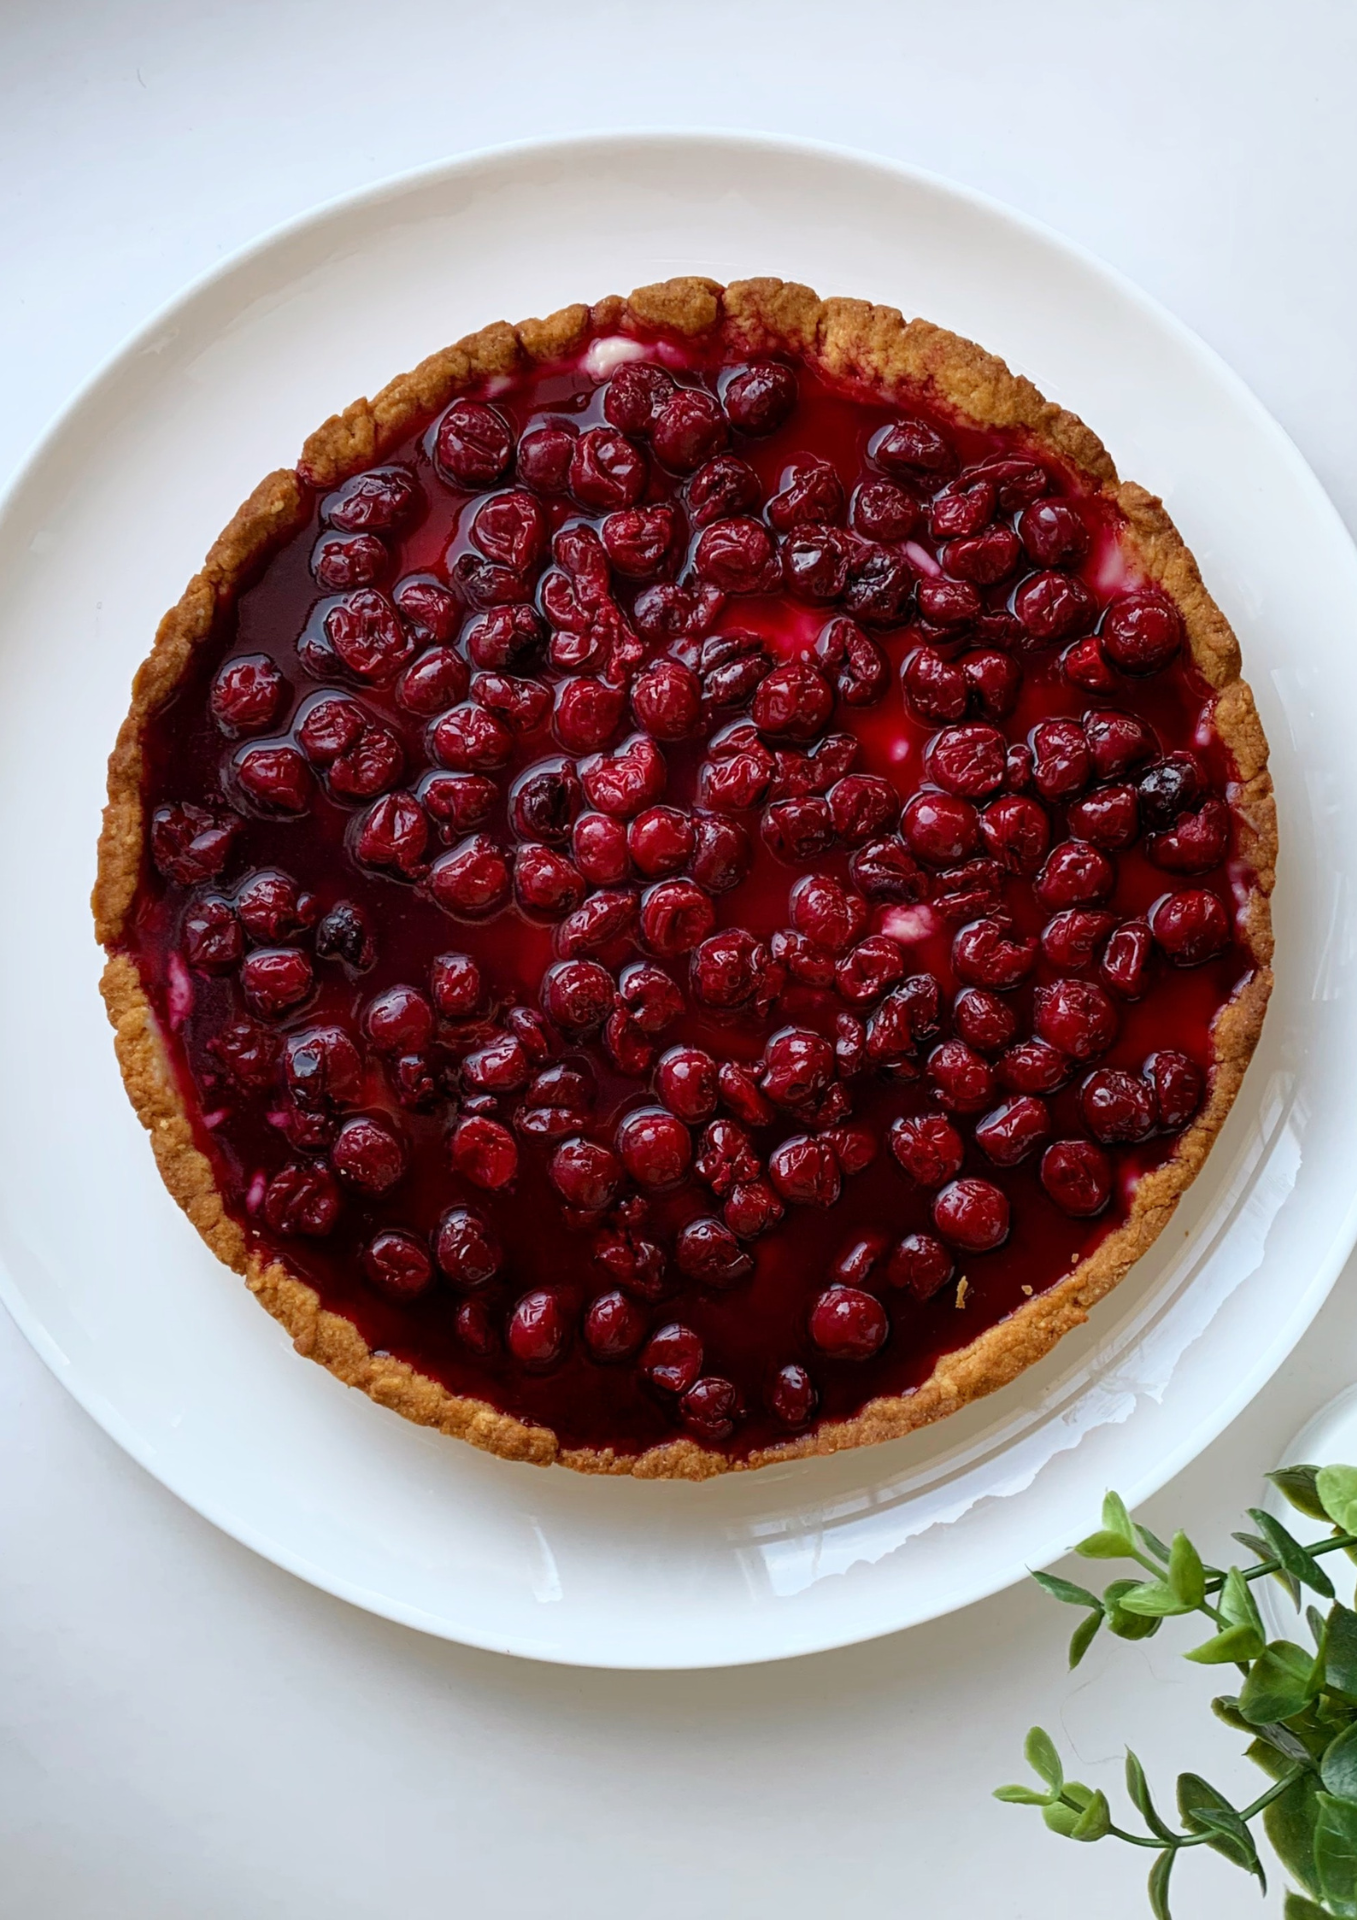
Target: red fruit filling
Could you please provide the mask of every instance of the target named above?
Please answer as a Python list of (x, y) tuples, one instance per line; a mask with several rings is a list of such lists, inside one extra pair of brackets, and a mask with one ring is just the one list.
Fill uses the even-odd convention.
[(639, 336), (601, 380), (585, 353), (461, 399), (330, 495), (222, 617), (146, 742), (148, 857), (127, 936), (224, 1198), (258, 1252), (282, 1259), (380, 1350), (575, 1445), (633, 1453), (682, 1435), (742, 1455), (920, 1385), (938, 1361), (1056, 1282), (1124, 1220), (1138, 1178), (1166, 1157), (1207, 1098), (1213, 1020), (1251, 971), (1234, 916), (1250, 877), (1235, 853), (1230, 763), (1173, 605), (1122, 557), (1115, 509), (1013, 435), (956, 424), (920, 398), (898, 406), (787, 363)]

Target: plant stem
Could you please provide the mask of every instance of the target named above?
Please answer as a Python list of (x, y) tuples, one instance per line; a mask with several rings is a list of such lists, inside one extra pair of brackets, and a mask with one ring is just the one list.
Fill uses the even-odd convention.
[[(1166, 1839), (1155, 1836), (1143, 1836), (1130, 1833), (1109, 1823), (1108, 1834), (1129, 1844), (1158, 1851), (1173, 1850), (1209, 1843), (1221, 1836), (1212, 1832), (1191, 1833)], [(1240, 1819), (1247, 1824), (1276, 1800), (1309, 1769), (1299, 1762), (1247, 1808), (1240, 1810)], [(1060, 1796), (1060, 1802), (1078, 1813), (1084, 1809), (1063, 1791)]]

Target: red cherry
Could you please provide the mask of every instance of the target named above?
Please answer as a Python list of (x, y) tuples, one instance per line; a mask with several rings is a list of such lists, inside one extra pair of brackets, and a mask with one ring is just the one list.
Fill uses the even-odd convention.
[(268, 1182), (263, 1201), (263, 1215), (268, 1226), (277, 1234), (322, 1238), (333, 1230), (338, 1218), (341, 1202), (336, 1182), (325, 1167), (293, 1162), (285, 1166)]
[(413, 643), (390, 600), (375, 588), (365, 587), (346, 594), (323, 615), (324, 634), (341, 664), (355, 677), (378, 684), (392, 680), (409, 661), (414, 651)]
[(769, 1175), (778, 1195), (793, 1204), (827, 1207), (835, 1203), (841, 1191), (841, 1170), (836, 1154), (824, 1140), (799, 1134), (784, 1142), (769, 1157)]
[(510, 1133), (500, 1124), (481, 1115), (471, 1115), (457, 1125), (451, 1140), (451, 1158), (454, 1171), (478, 1187), (493, 1191), (508, 1185), (517, 1173), (518, 1151)]
[(663, 1031), (682, 1015), (684, 1008), (682, 995), (668, 974), (656, 967), (643, 963), (635, 963), (625, 968), (619, 980), (619, 998), (643, 1032), (654, 1035)]
[(921, 516), (918, 502), (912, 494), (894, 482), (882, 479), (865, 480), (856, 490), (851, 503), (850, 518), (855, 531), (872, 541), (893, 544), (907, 540), (918, 528)]
[(313, 1111), (320, 1111), (328, 1104), (344, 1106), (356, 1103), (361, 1094), (363, 1079), (362, 1057), (348, 1034), (338, 1024), (310, 1028), (288, 1036), (286, 1042), (285, 1071), (289, 1089), (298, 1105)]
[(1066, 840), (1053, 849), (1036, 880), (1034, 890), (1040, 903), (1050, 911), (1100, 901), (1111, 895), (1116, 879), (1116, 871), (1107, 856), (1083, 840)]
[(463, 657), (450, 646), (433, 646), (420, 653), (401, 676), (395, 688), (396, 701), (408, 711), (424, 716), (432, 716), (464, 699), (468, 688), (468, 671)]
[(562, 1032), (573, 1036), (586, 1033), (600, 1026), (613, 1005), (614, 984), (612, 977), (598, 962), (576, 958), (562, 961), (549, 968), (542, 981), (541, 996), (543, 1009)]
[(441, 1217), (434, 1241), (434, 1252), (439, 1269), (456, 1284), (465, 1287), (479, 1287), (493, 1279), (501, 1267), (503, 1255), (499, 1240), (489, 1222), (474, 1208), (458, 1206), (447, 1210)]
[(691, 818), (679, 809), (668, 806), (655, 806), (646, 809), (630, 821), (627, 835), (629, 852), (637, 870), (647, 877), (654, 878), (680, 870), (691, 856), (695, 839)]
[(1205, 1076), (1197, 1064), (1176, 1049), (1161, 1049), (1151, 1054), (1144, 1063), (1142, 1073), (1152, 1092), (1157, 1125), (1175, 1132), (1188, 1124), (1199, 1108), (1205, 1091)]
[(300, 1004), (310, 996), (314, 986), (314, 970), (309, 956), (292, 948), (261, 948), (250, 954), (241, 968), (241, 988), (247, 1003), (258, 1014), (275, 1017)]
[(1034, 1027), (1037, 1037), (1075, 1060), (1087, 1060), (1106, 1050), (1116, 1037), (1119, 1023), (1115, 1007), (1104, 990), (1093, 982), (1074, 979), (1061, 979), (1048, 986), (1037, 986), (1034, 995)]
[(239, 963), (244, 949), (242, 928), (235, 912), (229, 902), (219, 897), (210, 897), (196, 902), (185, 915), (182, 927), (184, 957), (190, 967), (208, 973), (228, 971)]
[(962, 1040), (954, 1039), (941, 1043), (929, 1056), (927, 1070), (940, 1102), (951, 1111), (974, 1112), (990, 1104), (994, 1096), (993, 1072), (987, 1061)]
[(993, 526), (977, 534), (949, 540), (939, 549), (939, 560), (949, 577), (982, 586), (994, 584), (1008, 577), (1018, 565), (1021, 553), (1018, 537), (1009, 526)]
[(956, 470), (957, 461), (952, 446), (936, 426), (919, 417), (907, 417), (877, 432), (869, 445), (869, 457), (888, 472), (907, 476), (948, 476)]
[(662, 571), (680, 535), (681, 527), (676, 510), (667, 502), (649, 506), (627, 509), (611, 514), (603, 521), (600, 535), (610, 561), (617, 572), (631, 579), (652, 579)]
[(521, 664), (546, 639), (546, 628), (540, 616), (529, 606), (515, 604), (493, 607), (470, 624), (465, 633), (465, 643), (471, 659), (477, 667), (489, 670), (508, 668)]
[(894, 825), (900, 810), (899, 795), (889, 781), (877, 776), (849, 773), (831, 787), (827, 796), (834, 830), (845, 845), (854, 848), (860, 847)]
[(1039, 1038), (1009, 1046), (996, 1063), (996, 1072), (1001, 1083), (1015, 1092), (1027, 1094), (1046, 1094), (1056, 1091), (1070, 1075), (1070, 1061), (1058, 1050)]
[(350, 478), (338, 490), (327, 495), (322, 504), (321, 517), (325, 524), (350, 532), (391, 529), (409, 517), (419, 500), (419, 490), (410, 472), (402, 466), (394, 465), (364, 471)]
[(318, 957), (339, 959), (349, 971), (359, 973), (368, 970), (375, 962), (376, 952), (370, 922), (363, 910), (350, 901), (339, 901), (318, 921), (315, 933), (315, 950)]
[(1093, 710), (1083, 716), (1083, 725), (1095, 774), (1102, 780), (1112, 779), (1158, 753), (1158, 743), (1152, 729), (1137, 717), (1115, 710)]
[(1151, 836), (1146, 845), (1146, 854), (1160, 869), (1187, 874), (1204, 872), (1224, 861), (1229, 847), (1231, 822), (1229, 809), (1223, 800), (1213, 796), (1206, 799), (1198, 811), (1181, 813), (1172, 832)]
[(773, 432), (785, 422), (795, 408), (798, 393), (796, 375), (790, 367), (772, 360), (759, 360), (735, 371), (724, 382), (722, 397), (727, 415), (736, 429), (751, 435), (762, 436)]
[(958, 994), (953, 1007), (954, 1024), (961, 1039), (980, 1052), (999, 1052), (1010, 1043), (1016, 1030), (1016, 1015), (1009, 1004), (983, 988), (967, 987)]
[(220, 727), (229, 733), (254, 730), (269, 725), (277, 715), (287, 691), (286, 683), (274, 662), (264, 653), (235, 656), (220, 668), (213, 683), (210, 698), (211, 710)]
[(805, 1108), (816, 1100), (833, 1082), (835, 1070), (834, 1050), (827, 1040), (806, 1028), (786, 1027), (773, 1036), (766, 1049), (759, 1084), (765, 1095), (776, 1105), (793, 1110)]
[(413, 794), (397, 792), (378, 799), (358, 823), (352, 844), (357, 858), (365, 865), (389, 869), (412, 877), (419, 869), (429, 836), (429, 820)]
[(472, 835), (434, 861), (428, 876), (429, 891), (440, 908), (452, 917), (468, 920), (483, 919), (499, 911), (507, 902), (511, 889), (511, 878), (508, 863), (503, 852), (494, 841), (483, 835)]
[(460, 622), (461, 608), (456, 596), (433, 576), (417, 574), (403, 578), (392, 590), (392, 599), (413, 629), (440, 643), (452, 641)]
[(558, 918), (578, 908), (585, 895), (585, 882), (573, 863), (551, 849), (530, 844), (519, 849), (514, 865), (514, 887), (519, 904), (527, 910)]
[(607, 1206), (615, 1196), (622, 1177), (622, 1166), (611, 1149), (577, 1136), (562, 1142), (553, 1155), (548, 1171), (553, 1183), (567, 1204), (589, 1211), (597, 1211)]
[(789, 899), (789, 909), (794, 928), (830, 953), (842, 953), (863, 934), (868, 920), (868, 907), (862, 897), (846, 890), (836, 881), (826, 875), (812, 874), (795, 883)]
[(728, 1226), (713, 1216), (698, 1216), (687, 1223), (678, 1236), (675, 1247), (676, 1263), (683, 1274), (703, 1286), (720, 1290), (728, 1289), (746, 1278), (753, 1270), (753, 1260), (743, 1249)]
[(1207, 889), (1190, 889), (1164, 896), (1150, 909), (1149, 922), (1155, 941), (1174, 964), (1181, 967), (1199, 966), (1223, 951), (1231, 941), (1231, 923), (1227, 909), (1217, 894)]
[(505, 420), (495, 409), (479, 402), (459, 398), (450, 406), (438, 424), (434, 435), (433, 458), (438, 470), (451, 484), (470, 489), (488, 488), (501, 479), (512, 461), (513, 437)]
[(1060, 665), (1063, 676), (1071, 685), (1082, 690), (1103, 693), (1112, 693), (1118, 684), (1116, 674), (1105, 658), (1101, 645), (1096, 635), (1087, 635), (1067, 648), (1062, 655)]
[(690, 879), (665, 880), (647, 890), (641, 902), (640, 925), (642, 939), (649, 950), (659, 955), (675, 956), (698, 947), (710, 932), (714, 922), (714, 911), (708, 895)]
[(975, 1139), (987, 1156), (997, 1165), (1010, 1166), (1017, 1164), (1049, 1137), (1052, 1128), (1049, 1113), (1042, 1099), (1029, 1095), (1018, 1095), (994, 1109), (976, 1126)]
[(524, 1368), (534, 1372), (546, 1372), (563, 1358), (570, 1342), (570, 1326), (558, 1295), (549, 1289), (536, 1289), (522, 1296), (513, 1309), (509, 1318), (506, 1338), (510, 1353)]
[(405, 1169), (405, 1154), (400, 1142), (386, 1125), (379, 1121), (364, 1117), (355, 1117), (344, 1122), (331, 1150), (332, 1165), (339, 1174), (362, 1192), (375, 1195), (384, 1193), (399, 1181)]
[(576, 866), (590, 884), (608, 886), (624, 879), (630, 871), (626, 826), (621, 822), (599, 812), (581, 814), (573, 826), (572, 849)]
[(611, 752), (598, 754), (584, 763), (580, 770), (583, 787), (592, 806), (614, 817), (626, 819), (638, 812), (662, 792), (666, 778), (666, 765), (660, 750), (647, 735), (636, 734)]
[(1077, 1218), (1092, 1217), (1106, 1206), (1111, 1193), (1112, 1175), (1107, 1157), (1097, 1145), (1085, 1138), (1056, 1141), (1045, 1151), (1040, 1166), (1040, 1180), (1053, 1201), (1065, 1212)]
[(835, 985), (840, 996), (852, 1005), (867, 1005), (878, 999), (903, 976), (905, 968), (904, 953), (895, 941), (884, 935), (871, 935), (856, 945), (838, 963), (835, 970)]
[(376, 1050), (389, 1054), (417, 1052), (427, 1045), (433, 1034), (434, 1014), (428, 999), (414, 987), (398, 984), (377, 995), (368, 1004), (363, 1017), (364, 1032)]
[(1079, 578), (1053, 571), (1030, 574), (1020, 585), (1014, 597), (1013, 610), (1032, 642), (1038, 646), (1073, 637), (1088, 630), (1096, 611), (1096, 602)]
[(433, 1270), (427, 1246), (412, 1234), (398, 1229), (387, 1229), (378, 1233), (363, 1251), (363, 1266), (368, 1279), (391, 1297), (402, 1302), (416, 1298), (426, 1291), (432, 1280)]
[(241, 1020), (230, 1024), (207, 1042), (208, 1049), (235, 1083), (242, 1088), (260, 1089), (270, 1086), (276, 1078), (280, 1047), (278, 1038), (252, 1020)]
[(425, 774), (419, 783), (418, 798), (435, 822), (444, 841), (459, 838), (469, 830), (483, 823), (493, 810), (499, 795), (494, 782), (482, 775), (434, 773)]
[(1027, 554), (1036, 565), (1045, 568), (1079, 564), (1090, 548), (1088, 531), (1075, 505), (1066, 500), (1046, 499), (1027, 506), (1019, 516), (1018, 533)]
[(783, 540), (781, 554), (782, 569), (788, 588), (797, 598), (815, 604), (829, 604), (844, 595), (848, 584), (853, 551), (847, 536), (838, 528), (812, 522), (796, 526)]
[(964, 1156), (964, 1143), (956, 1128), (942, 1115), (926, 1114), (897, 1118), (891, 1125), (888, 1138), (892, 1153), (903, 1170), (922, 1187), (939, 1188), (959, 1172)]
[(1041, 941), (1043, 954), (1053, 967), (1062, 972), (1074, 971), (1090, 965), (1096, 952), (1116, 926), (1115, 915), (1075, 908), (1057, 913), (1043, 930)]
[(968, 1178), (952, 1181), (935, 1196), (932, 1206), (933, 1223), (943, 1238), (964, 1251), (975, 1253), (988, 1251), (1000, 1245), (1008, 1236), (1010, 1220), (1009, 1202), (1001, 1189), (984, 1179)]
[(843, 486), (833, 466), (823, 459), (803, 456), (794, 461), (789, 469), (784, 470), (782, 490), (768, 501), (768, 520), (778, 532), (785, 534), (804, 526), (830, 527), (843, 519), (845, 499)]
[(494, 772), (508, 761), (514, 750), (513, 733), (499, 717), (484, 707), (465, 701), (444, 714), (435, 724), (430, 735), (430, 746), (439, 764), (454, 771)]
[(1176, 606), (1162, 594), (1151, 592), (1126, 594), (1110, 603), (1104, 615), (1098, 632), (1104, 651), (1116, 667), (1131, 675), (1147, 675), (1159, 671), (1176, 656), (1183, 644), (1183, 622)]
[(661, 1058), (657, 1071), (656, 1086), (660, 1097), (668, 1108), (680, 1119), (691, 1124), (698, 1124), (708, 1119), (716, 1108), (718, 1093), (717, 1064), (710, 1054), (693, 1046), (680, 1046), (672, 1049)]
[(619, 1124), (616, 1135), (617, 1149), (627, 1173), (645, 1190), (658, 1191), (677, 1185), (684, 1177), (692, 1160), (692, 1143), (687, 1128), (669, 1112), (661, 1108), (646, 1108), (628, 1113)]
[(864, 1361), (873, 1357), (885, 1343), (891, 1328), (885, 1309), (876, 1297), (856, 1287), (835, 1286), (820, 1294), (812, 1306), (809, 1321), (810, 1336), (817, 1347), (831, 1359)]
[(906, 1288), (922, 1301), (931, 1298), (950, 1280), (954, 1272), (953, 1256), (942, 1242), (929, 1233), (911, 1233), (901, 1239), (892, 1253), (886, 1272), (887, 1283), (898, 1288)]
[(1139, 998), (1145, 990), (1145, 977), (1152, 950), (1152, 939), (1148, 923), (1142, 919), (1124, 923), (1113, 931), (1108, 940), (1099, 964), (1100, 978), (1125, 998), (1132, 1000)]
[(655, 1244), (630, 1230), (603, 1228), (595, 1235), (592, 1246), (592, 1257), (602, 1274), (635, 1297), (650, 1301), (661, 1297), (667, 1283), (663, 1254)]
[(901, 829), (914, 855), (934, 866), (947, 866), (964, 859), (975, 850), (979, 839), (979, 823), (976, 811), (970, 803), (949, 793), (926, 790), (913, 795), (905, 805), (901, 818)]
[(657, 414), (675, 390), (675, 382), (665, 370), (648, 362), (634, 360), (625, 362), (617, 369), (604, 390), (603, 411), (609, 423), (623, 432), (643, 436), (649, 432)]
[(518, 445), (517, 468), (520, 479), (539, 493), (559, 493), (565, 491), (577, 430), (571, 422), (557, 417), (551, 417), (524, 434)]
[(980, 831), (987, 850), (1012, 871), (1033, 874), (1041, 864), (1050, 841), (1050, 822), (1037, 801), (1022, 795), (1005, 795), (993, 801), (980, 816)]
[(685, 496), (690, 520), (695, 527), (703, 528), (720, 519), (756, 512), (761, 499), (761, 487), (757, 476), (746, 462), (732, 455), (725, 454), (714, 457), (699, 468), (687, 485)]
[(973, 584), (939, 577), (921, 579), (918, 584), (917, 595), (920, 613), (931, 627), (946, 630), (958, 630), (968, 626), (980, 617), (984, 605), (979, 591)]
[(672, 471), (683, 474), (691, 473), (726, 445), (728, 433), (726, 420), (715, 398), (699, 388), (680, 388), (662, 407), (652, 423), (652, 443), (658, 459)]
[(703, 1357), (702, 1343), (695, 1332), (680, 1323), (671, 1323), (655, 1331), (642, 1353), (639, 1364), (641, 1372), (652, 1385), (666, 1392), (677, 1395), (685, 1393), (700, 1375)]
[(980, 919), (962, 928), (953, 942), (952, 959), (958, 977), (967, 984), (1003, 991), (1015, 986), (1030, 973), (1038, 952), (1038, 942), (1032, 937), (1013, 937), (997, 919)]
[(701, 704), (700, 688), (695, 675), (677, 660), (662, 659), (651, 662), (633, 681), (630, 694), (632, 709), (639, 725), (657, 740), (673, 740), (683, 738), (695, 730), (700, 720)]
[(640, 1347), (645, 1337), (647, 1322), (646, 1314), (624, 1293), (617, 1290), (597, 1296), (590, 1304), (583, 1319), (583, 1335), (592, 1357), (601, 1362), (617, 1362), (631, 1357)]
[(290, 746), (255, 746), (244, 750), (236, 759), (235, 768), (238, 781), (248, 798), (261, 808), (274, 812), (297, 814), (305, 812), (312, 795), (312, 778), (303, 756)]
[(522, 1043), (515, 1034), (495, 1034), (488, 1043), (469, 1052), (462, 1062), (461, 1073), (463, 1086), (471, 1092), (493, 1094), (521, 1091), (531, 1076), (531, 1066)]
[(460, 1302), (454, 1316), (454, 1325), (459, 1339), (476, 1358), (487, 1359), (499, 1349), (499, 1336), (495, 1321), (485, 1300), (473, 1297)]
[(1066, 816), (1070, 833), (1105, 850), (1121, 850), (1133, 845), (1139, 833), (1139, 811), (1136, 788), (1119, 783), (1097, 788), (1081, 797), (1068, 807)]
[(757, 1180), (735, 1184), (723, 1205), (723, 1221), (736, 1236), (742, 1239), (752, 1239), (775, 1227), (785, 1215), (785, 1208), (768, 1182)]
[(433, 1000), (440, 1014), (449, 1019), (467, 1019), (481, 1008), (484, 996), (484, 987), (479, 967), (471, 956), (463, 953), (449, 952), (435, 956), (430, 965), (430, 984)]
[(593, 894), (562, 923), (557, 944), (562, 954), (571, 957), (579, 954), (600, 951), (629, 934), (636, 920), (637, 908), (636, 896), (630, 890), (599, 890)]
[(744, 1411), (738, 1391), (730, 1380), (712, 1375), (699, 1378), (680, 1400), (679, 1413), (683, 1425), (700, 1439), (714, 1443), (728, 1438)]
[(976, 534), (992, 520), (997, 506), (996, 490), (992, 482), (982, 477), (963, 476), (945, 486), (934, 498), (929, 509), (929, 529), (935, 542)]
[(929, 748), (928, 765), (931, 777), (948, 792), (973, 800), (994, 792), (1003, 783), (1007, 743), (1002, 734), (992, 727), (978, 723), (946, 728), (935, 737)]
[(1068, 798), (1081, 790), (1088, 782), (1092, 764), (1086, 735), (1081, 724), (1073, 719), (1059, 718), (1040, 723), (1034, 730), (1031, 743), (1034, 755), (1033, 778), (1041, 797), (1048, 801)]
[(539, 680), (490, 672), (476, 674), (471, 683), (471, 691), (475, 701), (507, 726), (511, 732), (520, 734), (533, 732), (544, 724), (551, 710), (552, 698), (550, 690)]
[(1120, 1069), (1102, 1068), (1089, 1075), (1082, 1084), (1079, 1097), (1082, 1117), (1095, 1138), (1105, 1144), (1140, 1141), (1153, 1130), (1156, 1118), (1152, 1093), (1145, 1081)]
[(809, 1423), (818, 1403), (818, 1396), (806, 1368), (796, 1363), (789, 1363), (778, 1370), (768, 1391), (768, 1405), (775, 1416), (789, 1427), (800, 1427)]
[(781, 581), (782, 565), (768, 530), (760, 522), (748, 517), (736, 517), (713, 522), (700, 533), (693, 555), (693, 567), (703, 583), (724, 593), (743, 594), (774, 592)]
[(187, 887), (216, 877), (226, 865), (241, 821), (235, 816), (184, 803), (157, 808), (152, 817), (150, 841), (153, 861), (163, 876)]
[(521, 573), (533, 566), (545, 553), (547, 541), (546, 520), (539, 502), (532, 494), (519, 488), (491, 497), (480, 506), (471, 521), (470, 537), (480, 551), (492, 561)]

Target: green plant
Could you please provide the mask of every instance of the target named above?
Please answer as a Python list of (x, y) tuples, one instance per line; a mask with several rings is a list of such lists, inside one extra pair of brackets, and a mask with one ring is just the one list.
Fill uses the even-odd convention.
[[(1357, 1562), (1357, 1468), (1297, 1466), (1269, 1475), (1294, 1509), (1332, 1526), (1331, 1535), (1307, 1547), (1268, 1512), (1249, 1510), (1254, 1530), (1232, 1535), (1255, 1558), (1242, 1568), (1210, 1566), (1181, 1530), (1169, 1546), (1134, 1521), (1116, 1493), (1103, 1503), (1102, 1526), (1074, 1549), (1087, 1560), (1132, 1560), (1142, 1575), (1112, 1581), (1100, 1595), (1051, 1574), (1033, 1576), (1054, 1599), (1087, 1610), (1070, 1642), (1070, 1667), (1077, 1666), (1103, 1624), (1122, 1640), (1146, 1639), (1174, 1616), (1202, 1614), (1212, 1633), (1184, 1656), (1203, 1665), (1236, 1665), (1242, 1677), (1238, 1691), (1211, 1702), (1219, 1719), (1250, 1738), (1246, 1753), (1270, 1778), (1268, 1789), (1240, 1808), (1195, 1772), (1177, 1777), (1178, 1828), (1160, 1817), (1138, 1758), (1126, 1753), (1126, 1789), (1146, 1831), (1130, 1832), (1114, 1823), (1106, 1796), (1066, 1777), (1050, 1735), (1038, 1727), (1030, 1731), (1024, 1752), (1041, 1785), (1000, 1787), (999, 1800), (1039, 1807), (1053, 1832), (1080, 1842), (1112, 1837), (1153, 1853), (1147, 1892), (1155, 1920), (1170, 1920), (1169, 1887), (1180, 1853), (1203, 1844), (1267, 1885), (1251, 1824), (1260, 1817), (1273, 1850), (1300, 1890), (1287, 1893), (1286, 1920), (1357, 1920), (1357, 1612), (1340, 1602), (1321, 1558), (1340, 1551)], [(1267, 1576), (1280, 1582), (1299, 1613), (1304, 1589), (1330, 1603), (1327, 1613), (1308, 1603), (1306, 1621), (1313, 1649), (1287, 1640), (1267, 1641), (1251, 1585)]]

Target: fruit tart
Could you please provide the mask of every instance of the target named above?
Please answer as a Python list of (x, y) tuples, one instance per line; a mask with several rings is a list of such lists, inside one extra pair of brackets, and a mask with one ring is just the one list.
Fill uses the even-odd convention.
[(780, 282), (683, 279), (470, 336), (329, 421), (243, 505), (160, 628), (112, 755), (94, 907), (121, 1072), (172, 1196), (306, 1354), (389, 1409), (512, 1459), (600, 1472), (696, 1478), (900, 1436), (1013, 1379), (1080, 1321), (1152, 1243), (1202, 1164), (1242, 1081), (1269, 996), (1275, 824), (1265, 742), (1232, 633), (1159, 500), (1119, 478), (1095, 434), (978, 346), (897, 311)]

